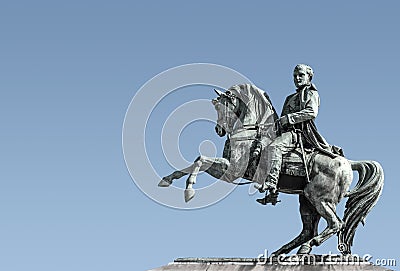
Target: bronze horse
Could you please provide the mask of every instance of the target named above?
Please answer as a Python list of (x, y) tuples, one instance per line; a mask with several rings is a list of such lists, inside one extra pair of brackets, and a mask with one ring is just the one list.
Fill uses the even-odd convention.
[[(382, 191), (384, 177), (382, 168), (378, 162), (372, 161), (351, 161), (341, 156), (331, 156), (318, 152), (313, 155), (313, 161), (309, 168), (309, 182), (304, 182), (304, 187), (300, 190), (279, 189), (284, 193), (299, 194), (300, 212), (303, 225), (302, 231), (297, 237), (274, 252), (275, 255), (286, 254), (300, 245), (299, 254), (306, 254), (311, 252), (313, 246), (318, 246), (335, 234), (338, 234), (339, 250), (344, 254), (350, 254), (355, 232), (360, 222), (364, 224), (365, 217), (375, 205)], [(267, 173), (265, 169), (266, 161), (265, 147), (259, 156), (254, 157), (254, 144), (261, 135), (263, 139), (263, 143), (268, 145), (277, 136), (274, 123), (278, 117), (266, 93), (253, 85), (244, 84), (233, 86), (225, 92), (216, 91), (219, 97), (212, 100), (218, 115), (216, 131), (220, 137), (227, 135), (229, 139), (229, 149), (225, 148), (223, 158), (211, 158), (203, 156), (198, 157), (192, 165), (187, 168), (176, 171), (162, 179), (159, 184), (160, 187), (169, 187), (174, 180), (189, 174), (186, 184), (185, 195), (186, 202), (192, 199), (196, 193), (192, 185), (196, 183), (196, 177), (199, 171), (204, 171), (218, 179), (231, 183), (238, 179), (243, 178), (260, 185), (265, 179)], [(348, 198), (343, 219), (336, 214), (336, 206), (344, 198)], [(354, 189), (348, 191), (353, 178), (353, 170), (357, 170), (359, 174), (359, 179)], [(327, 226), (322, 232), (318, 234), (318, 225), (321, 217), (326, 220)], [(255, 167), (248, 166), (251, 164), (256, 165)]]

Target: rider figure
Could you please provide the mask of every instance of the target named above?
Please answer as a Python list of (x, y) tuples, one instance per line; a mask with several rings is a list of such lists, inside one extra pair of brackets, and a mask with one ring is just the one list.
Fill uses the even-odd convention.
[(303, 64), (298, 64), (294, 70), (294, 83), (297, 89), (295, 93), (287, 97), (285, 101), (280, 119), (277, 121), (280, 128), (281, 126), (281, 135), (276, 138), (267, 148), (268, 161), (267, 170), (268, 174), (264, 185), (260, 190), (268, 190), (272, 193), (276, 193), (282, 162), (282, 156), (295, 149), (297, 143), (299, 134), (295, 131), (301, 131), (302, 139), (309, 147), (318, 149), (322, 151), (331, 153), (331, 149), (329, 145), (326, 141), (317, 131), (314, 121), (318, 113), (320, 102), (319, 96), (316, 88), (311, 82), (313, 75), (313, 71), (310, 66)]

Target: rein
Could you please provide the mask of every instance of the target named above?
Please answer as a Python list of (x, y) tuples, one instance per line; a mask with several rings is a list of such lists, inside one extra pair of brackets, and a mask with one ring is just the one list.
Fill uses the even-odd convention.
[(247, 131), (256, 131), (256, 134), (254, 138), (253, 137), (233, 138), (235, 140), (255, 140), (259, 139), (263, 136), (261, 135), (266, 135), (270, 137), (269, 133), (262, 131), (267, 131), (272, 127), (274, 126), (274, 122), (270, 124), (247, 124), (233, 131), (232, 133), (228, 134), (228, 139), (232, 139), (232, 137), (242, 132)]
[(248, 182), (242, 182), (238, 183), (236, 182), (232, 182), (232, 184), (239, 186), (244, 185), (248, 185), (254, 183), (250, 181), (246, 181)]

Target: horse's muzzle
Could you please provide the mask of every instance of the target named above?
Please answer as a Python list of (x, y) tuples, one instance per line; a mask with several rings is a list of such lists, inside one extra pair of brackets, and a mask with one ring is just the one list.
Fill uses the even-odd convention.
[(226, 132), (224, 128), (218, 124), (215, 126), (215, 130), (217, 134), (221, 137), (225, 136), (226, 134)]

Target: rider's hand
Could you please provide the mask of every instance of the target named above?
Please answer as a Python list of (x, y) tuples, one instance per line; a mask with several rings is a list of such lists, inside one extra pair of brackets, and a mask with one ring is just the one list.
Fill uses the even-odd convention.
[(285, 127), (289, 124), (288, 119), (288, 117), (286, 116), (281, 117), (279, 120), (279, 124), (280, 122), (281, 127)]

